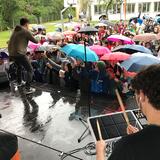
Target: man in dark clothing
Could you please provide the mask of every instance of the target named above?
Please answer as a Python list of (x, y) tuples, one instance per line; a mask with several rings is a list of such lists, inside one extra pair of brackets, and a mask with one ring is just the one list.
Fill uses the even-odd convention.
[(29, 20), (25, 18), (21, 18), (23, 19), (20, 19), (20, 27), (18, 24), (15, 28), (11, 36), (9, 41), (8, 48), (10, 59), (11, 61), (15, 61), (18, 67), (17, 72), (17, 76), (18, 84), (21, 85), (21, 79), (22, 65), (27, 72), (26, 87), (26, 93), (32, 92), (31, 87), (30, 89), (30, 84), (32, 80), (33, 73), (33, 69), (29, 60), (27, 56), (26, 57), (28, 42), (31, 41), (35, 43), (37, 43), (36, 39), (34, 39), (34, 38), (30, 32), (28, 31), (29, 27)]
[[(160, 64), (156, 65), (151, 66), (137, 74), (133, 80), (132, 81), (132, 87), (135, 91), (135, 94), (137, 102), (140, 108), (143, 113), (147, 118), (148, 124), (148, 126), (140, 131), (134, 127), (130, 125), (127, 128), (127, 133), (131, 135), (129, 135), (120, 139), (116, 144), (110, 157), (109, 156), (109, 160), (159, 160), (160, 158), (159, 150), (160, 142), (160, 108), (160, 80), (159, 82), (160, 76)], [(104, 160), (105, 158), (105, 150), (104, 152), (105, 146), (105, 142), (102, 140), (97, 142), (97, 160)]]

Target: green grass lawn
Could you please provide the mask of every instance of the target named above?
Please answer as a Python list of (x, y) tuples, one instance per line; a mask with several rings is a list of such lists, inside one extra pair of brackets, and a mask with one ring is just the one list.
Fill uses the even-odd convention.
[[(8, 30), (9, 31), (4, 31), (0, 32), (0, 48), (2, 48), (7, 47), (7, 41), (8, 41), (12, 31)], [(52, 22), (42, 24), (46, 27), (46, 31), (49, 32), (54, 32), (58, 27), (57, 28), (56, 23), (60, 23), (60, 21), (56, 21)], [(66, 21), (65, 19), (64, 21)]]
[[(7, 41), (8, 41), (12, 31), (10, 30), (6, 31), (4, 31), (0, 32), (0, 48), (8, 47), (7, 46)], [(62, 21), (53, 21), (55, 22), (50, 22), (42, 24), (46, 27), (46, 31), (49, 32), (53, 32), (59, 27), (63, 28), (62, 27), (60, 22)], [(65, 19), (64, 18), (64, 22), (66, 22), (69, 20)], [(91, 24), (93, 25), (98, 22), (93, 22)], [(58, 25), (59, 26), (56, 25), (57, 23)], [(67, 28), (70, 29), (72, 28)]]
[(0, 48), (8, 47), (7, 46), (7, 41), (8, 41), (11, 34), (11, 31), (7, 30), (9, 31), (6, 31), (0, 32)]
[[(8, 30), (9, 31), (4, 31), (0, 32), (0, 48), (8, 47), (7, 46), (7, 42), (9, 39), (12, 31)], [(42, 24), (46, 27), (47, 32), (51, 32), (55, 31), (57, 27), (52, 23), (44, 23), (46, 24)]]

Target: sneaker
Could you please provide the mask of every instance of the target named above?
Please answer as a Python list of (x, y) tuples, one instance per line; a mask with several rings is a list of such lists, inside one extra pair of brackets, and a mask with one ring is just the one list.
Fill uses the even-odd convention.
[(15, 84), (18, 86), (16, 87), (24, 87), (26, 83), (23, 81), (20, 83)]
[(35, 89), (33, 88), (28, 88), (30, 89), (25, 89), (25, 94), (30, 94), (35, 92)]

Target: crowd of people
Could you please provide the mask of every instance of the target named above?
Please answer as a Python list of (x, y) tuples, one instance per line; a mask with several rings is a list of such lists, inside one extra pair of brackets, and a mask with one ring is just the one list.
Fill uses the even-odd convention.
[[(118, 23), (111, 25), (98, 26), (98, 32), (93, 34), (78, 33), (83, 23), (83, 27), (90, 25), (83, 22), (71, 30), (75, 30), (74, 34), (68, 35), (63, 37), (63, 34), (59, 28), (58, 32), (62, 37), (57, 39), (47, 38), (45, 29), (39, 28), (36, 32), (36, 30), (32, 31), (35, 38), (41, 46), (33, 51), (28, 50), (27, 55), (31, 62), (34, 72), (33, 81), (45, 83), (55, 84), (68, 89), (72, 91), (76, 91), (79, 87), (82, 91), (87, 89), (95, 93), (100, 93), (110, 95), (114, 95), (114, 89), (118, 87), (121, 92), (125, 95), (130, 94), (130, 87), (129, 83), (132, 78), (136, 73), (131, 73), (122, 68), (120, 64), (121, 61), (99, 61), (94, 63), (90, 62), (85, 63), (83, 60), (71, 57), (69, 57), (60, 51), (60, 48), (68, 44), (84, 44), (84, 40), (87, 46), (97, 45), (106, 47), (111, 51), (115, 48), (120, 45), (125, 45), (122, 40), (116, 42), (108, 41), (107, 39), (110, 35), (117, 34), (121, 34), (127, 37), (132, 38), (137, 34), (148, 32), (146, 29), (149, 20), (143, 20), (144, 22), (139, 23), (135, 18), (127, 24), (122, 20)], [(154, 56), (158, 56), (160, 52), (159, 41), (151, 41), (145, 42), (140, 41), (135, 43), (143, 46), (151, 50)], [(158, 34), (160, 31), (160, 24), (154, 24), (154, 28), (152, 32)], [(82, 80), (89, 78), (89, 82), (84, 84)], [(51, 46), (49, 50), (48, 50), (42, 46)]]
[[(124, 41), (120, 40), (115, 42), (107, 40), (110, 35), (117, 34), (123, 35), (132, 39), (136, 35), (143, 33), (154, 33), (158, 37), (160, 33), (160, 24), (151, 24), (150, 19), (145, 19), (140, 20), (137, 18), (130, 20), (128, 24), (122, 20), (118, 23), (113, 25), (111, 24), (98, 26), (98, 31), (93, 34), (87, 33), (79, 33), (81, 25), (76, 26), (74, 29), (76, 33), (72, 35), (66, 36), (61, 33), (61, 29), (58, 30), (59, 38), (48, 38), (44, 29), (40, 28), (34, 31), (32, 34), (28, 31), (29, 27), (29, 20), (23, 17), (20, 21), (20, 25), (16, 26), (10, 39), (8, 46), (9, 55), (11, 61), (14, 60), (18, 67), (17, 71), (18, 81), (18, 85), (22, 85), (22, 65), (27, 72), (26, 85), (26, 93), (32, 92), (30, 86), (32, 81), (54, 84), (73, 92), (80, 88), (81, 95), (88, 95), (88, 93), (103, 94), (110, 96), (115, 96), (115, 90), (117, 87), (124, 98), (133, 93), (133, 89), (135, 89), (137, 102), (148, 119), (150, 124), (154, 124), (138, 134), (123, 139), (119, 142), (119, 146), (115, 149), (110, 159), (130, 159), (126, 153), (128, 153), (133, 157), (140, 155), (143, 155), (138, 159), (147, 159), (144, 155), (146, 150), (142, 148), (147, 146), (144, 140), (138, 141), (142, 136), (146, 136), (149, 141), (149, 145), (152, 145), (152, 139), (150, 140), (147, 135), (152, 132), (149, 130), (155, 130), (159, 134), (159, 121), (157, 117), (159, 116), (159, 92), (159, 88), (155, 86), (155, 84), (159, 86), (158, 81), (159, 66), (153, 66), (148, 69), (137, 74), (129, 72), (120, 66), (121, 61), (114, 60), (110, 61), (84, 62), (84, 60), (77, 58), (68, 56), (59, 49), (70, 43), (79, 44), (85, 44), (88, 46), (97, 45), (106, 47), (111, 51), (116, 47), (120, 45), (125, 45)], [(159, 42), (157, 37), (157, 41), (136, 41), (135, 44), (143, 45), (150, 50), (154, 56), (159, 56), (160, 52)], [(104, 160), (104, 142), (100, 141), (97, 145), (97, 160)], [(29, 41), (41, 44), (33, 50), (27, 49)], [(128, 126), (128, 132), (138, 132), (133, 126)], [(142, 142), (141, 146), (143, 153), (140, 154), (138, 144)], [(128, 152), (122, 152), (121, 147), (126, 148), (127, 145)], [(156, 83), (151, 87), (152, 78), (155, 78)], [(150, 79), (144, 83), (143, 83), (148, 75)], [(155, 140), (158, 134), (155, 131), (156, 137), (151, 137)], [(133, 143), (135, 138), (139, 143)], [(132, 153), (132, 148), (137, 149)], [(82, 25), (90, 26), (88, 23)], [(133, 81), (131, 86), (131, 80), (135, 77)], [(151, 93), (149, 95), (150, 89), (153, 89)], [(48, 49), (44, 48), (47, 46), (51, 48)], [(155, 149), (156, 153), (157, 156), (158, 150)], [(151, 119), (156, 115), (155, 119)], [(155, 97), (151, 97), (155, 94)], [(148, 149), (148, 153), (150, 153)]]

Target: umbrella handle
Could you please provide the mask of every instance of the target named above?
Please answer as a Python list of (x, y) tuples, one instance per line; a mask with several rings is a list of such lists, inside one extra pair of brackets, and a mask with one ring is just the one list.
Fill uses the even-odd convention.
[(85, 59), (85, 65), (86, 67), (87, 59), (86, 46), (86, 38), (84, 41), (84, 47)]

